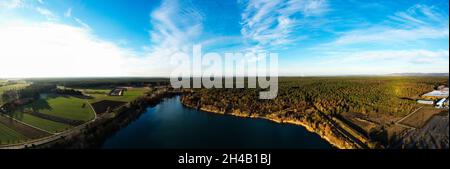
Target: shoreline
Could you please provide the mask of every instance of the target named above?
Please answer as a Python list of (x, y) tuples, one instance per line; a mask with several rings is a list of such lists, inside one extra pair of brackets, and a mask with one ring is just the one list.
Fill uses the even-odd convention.
[(314, 128), (307, 123), (297, 119), (289, 119), (285, 120), (281, 119), (273, 118), (265, 116), (261, 116), (257, 114), (251, 114), (251, 115), (240, 113), (236, 113), (234, 112), (230, 113), (226, 113), (222, 111), (215, 110), (206, 108), (202, 106), (198, 108), (185, 102), (181, 96), (180, 100), (183, 106), (190, 108), (199, 110), (203, 111), (207, 113), (211, 113), (223, 115), (228, 115), (243, 118), (254, 118), (267, 120), (275, 123), (284, 124), (290, 124), (300, 126), (305, 128), (309, 132), (316, 134), (321, 138), (329, 143), (333, 148), (342, 149), (360, 149), (361, 147), (349, 140), (348, 136), (339, 136), (343, 133), (333, 131), (329, 132), (323, 131), (318, 128)]
[(108, 113), (104, 113), (100, 115), (101, 116), (88, 125), (85, 126), (79, 131), (72, 134), (56, 140), (40, 145), (27, 148), (54, 148), (71, 149), (100, 148), (104, 141), (106, 139), (112, 135), (117, 131), (126, 126), (130, 123), (136, 119), (149, 107), (155, 106), (165, 99), (173, 96), (179, 94), (179, 92), (167, 91), (159, 91), (150, 96), (151, 95), (142, 96), (119, 107), (115, 108), (112, 112)]
[[(89, 148), (100, 147), (101, 143), (105, 139), (119, 129), (127, 125), (136, 118), (148, 107), (154, 106), (166, 98), (174, 96), (172, 92), (164, 91), (166, 92), (158, 93), (156, 97), (146, 96), (129, 103), (115, 110), (113, 114), (109, 114), (108, 116), (112, 115), (112, 117), (100, 118), (90, 125), (86, 126), (78, 132), (76, 132), (71, 135), (64, 138), (55, 140), (39, 146), (33, 146), (28, 148), (43, 148), (47, 147), (60, 148)], [(309, 132), (317, 134), (322, 139), (326, 141), (334, 148), (341, 149), (357, 149), (361, 147), (356, 144), (347, 136), (337, 129), (333, 129), (328, 119), (322, 119), (324, 120), (321, 124), (314, 126), (314, 121), (308, 122), (307, 120), (293, 119), (282, 119), (277, 117), (263, 116), (256, 114), (247, 114), (236, 111), (229, 113), (225, 113), (216, 107), (212, 108), (208, 108), (208, 105), (197, 107), (198, 106), (188, 104), (184, 98), (182, 92), (175, 95), (181, 94), (180, 101), (183, 106), (203, 111), (207, 113), (213, 113), (223, 115), (229, 115), (244, 118), (253, 118), (264, 119), (276, 123), (283, 124), (281, 123), (296, 125), (304, 127)]]

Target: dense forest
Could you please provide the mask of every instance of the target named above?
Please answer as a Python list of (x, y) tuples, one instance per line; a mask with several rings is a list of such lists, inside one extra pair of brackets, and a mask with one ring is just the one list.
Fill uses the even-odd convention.
[[(269, 100), (262, 100), (258, 99), (258, 93), (263, 89), (196, 89), (194, 93), (187, 94), (182, 98), (184, 103), (198, 107), (208, 107), (225, 113), (229, 113), (237, 110), (241, 113), (250, 115), (255, 114), (262, 116), (275, 116), (281, 119), (306, 119), (314, 123), (321, 123), (320, 117), (316, 116), (335, 117), (348, 121), (346, 118), (360, 117), (369, 121), (373, 121), (382, 126), (393, 122), (386, 119), (403, 117), (419, 106), (414, 99), (442, 84), (448, 84), (448, 77), (306, 77), (302, 78), (294, 77), (285, 77), (279, 79), (279, 90), (278, 95), (275, 99)], [(365, 133), (368, 137), (371, 133)], [(312, 120), (315, 118), (320, 120)], [(378, 133), (381, 131), (373, 131)]]

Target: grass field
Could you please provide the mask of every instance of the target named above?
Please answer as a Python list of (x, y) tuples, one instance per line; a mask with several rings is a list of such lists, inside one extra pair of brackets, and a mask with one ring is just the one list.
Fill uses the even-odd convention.
[(17, 111), (13, 113), (12, 117), (13, 117), (16, 119), (25, 123), (44, 130), (53, 133), (59, 132), (72, 128), (72, 126), (65, 124), (52, 121), (40, 118), (26, 113), (22, 113), (21, 111)]
[(32, 103), (25, 106), (21, 109), (14, 112), (12, 116), (16, 119), (28, 124), (53, 133), (63, 131), (72, 127), (70, 125), (57, 122), (37, 117), (24, 112), (30, 111), (34, 111), (49, 115), (67, 119), (75, 120), (88, 121), (94, 118), (95, 115), (94, 112), (85, 100), (83, 99), (70, 96), (64, 96), (52, 94), (44, 95), (38, 100)]
[(89, 99), (89, 102), (92, 103), (97, 102), (103, 100), (111, 100), (116, 101), (129, 102), (134, 100), (140, 96), (144, 95), (145, 92), (148, 91), (148, 88), (129, 88), (131, 89), (126, 89), (128, 90), (124, 92), (123, 96), (110, 96), (106, 94), (108, 94), (110, 90), (104, 89), (88, 89), (91, 93), (92, 94), (86, 93), (93, 97), (92, 99)]
[[(75, 120), (88, 121), (94, 118), (95, 113), (88, 104), (103, 100), (108, 100), (128, 102), (133, 100), (142, 95), (149, 89), (145, 88), (130, 88), (125, 92), (123, 96), (108, 96), (110, 89), (78, 89), (91, 96), (91, 99), (84, 99), (70, 96), (66, 96), (53, 94), (43, 95), (39, 100), (35, 101), (12, 113), (11, 116), (16, 119), (30, 125), (52, 133), (60, 132), (74, 127), (67, 124), (57, 122), (37, 117), (24, 112), (30, 111), (34, 111), (52, 116), (68, 119)], [(14, 131), (11, 128), (10, 131)]]
[(21, 134), (17, 132), (12, 129), (8, 128), (8, 127), (1, 123), (0, 124), (0, 144), (7, 144), (16, 143), (26, 139), (26, 137)]
[(70, 96), (48, 95), (24, 107), (26, 109), (33, 110), (45, 114), (58, 117), (74, 120), (88, 121), (94, 118), (94, 112), (85, 100), (83, 99)]

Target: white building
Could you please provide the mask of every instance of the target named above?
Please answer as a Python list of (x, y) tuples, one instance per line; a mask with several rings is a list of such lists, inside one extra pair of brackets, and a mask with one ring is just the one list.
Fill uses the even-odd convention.
[(446, 100), (446, 98), (444, 98), (440, 99), (436, 104), (435, 107), (438, 108), (443, 108), (444, 106), (444, 104)]
[(442, 97), (440, 98), (445, 97), (449, 97), (449, 89), (448, 87), (444, 87), (446, 88), (442, 88), (441, 90), (435, 90), (430, 92), (423, 95), (423, 97), (439, 97), (437, 98)]
[(418, 100), (416, 101), (420, 104), (424, 104), (433, 105), (434, 103), (434, 101), (432, 100)]

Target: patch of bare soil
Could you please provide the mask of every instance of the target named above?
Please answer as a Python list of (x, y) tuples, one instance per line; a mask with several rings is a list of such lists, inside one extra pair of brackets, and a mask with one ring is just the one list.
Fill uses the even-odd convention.
[(427, 106), (422, 108), (407, 118), (400, 123), (417, 128), (422, 128), (433, 116), (447, 110), (438, 109), (430, 106)]
[(99, 114), (106, 112), (109, 108), (111, 110), (120, 106), (126, 104), (126, 102), (117, 101), (107, 100), (104, 100), (93, 103), (92, 105), (96, 113)]
[(449, 149), (449, 117), (448, 112), (444, 115), (441, 114), (433, 116), (421, 129), (412, 130), (403, 140), (402, 147), (405, 148), (433, 149)]

